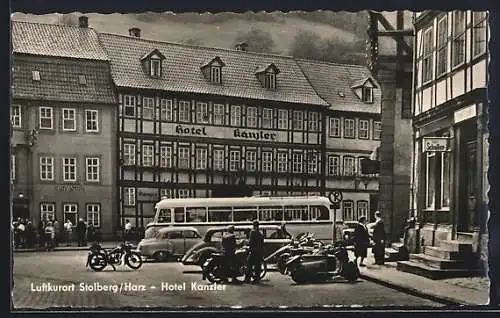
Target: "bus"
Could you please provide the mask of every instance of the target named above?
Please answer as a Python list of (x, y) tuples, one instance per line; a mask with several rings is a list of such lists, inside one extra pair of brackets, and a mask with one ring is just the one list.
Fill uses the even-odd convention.
[[(294, 197), (259, 197), (205, 198), (191, 198), (163, 199), (155, 205), (155, 216), (152, 222), (146, 226), (146, 237), (160, 227), (171, 226), (195, 226), (202, 235), (211, 227), (252, 224), (252, 220), (258, 220), (260, 224), (272, 224), (279, 225), (284, 222), (289, 233), (294, 237), (298, 234), (304, 232), (314, 233), (316, 238), (325, 241), (331, 241), (333, 237), (333, 227), (334, 213), (330, 207), (331, 203), (328, 198), (320, 196)], [(337, 221), (342, 218), (336, 215)]]

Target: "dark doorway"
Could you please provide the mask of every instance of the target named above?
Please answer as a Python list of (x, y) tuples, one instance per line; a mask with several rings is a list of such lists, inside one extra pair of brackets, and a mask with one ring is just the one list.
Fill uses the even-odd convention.
[(21, 198), (17, 198), (13, 200), (13, 220), (15, 220), (19, 218), (28, 219), (30, 218), (29, 202), (28, 199)]
[(461, 127), (460, 132), (461, 134), (459, 152), (459, 180), (458, 184), (459, 188), (458, 209), (458, 231), (463, 232), (472, 232), (477, 225), (476, 219), (477, 213), (477, 183), (476, 168), (477, 164), (476, 139), (476, 126), (474, 121), (471, 121)]
[(374, 217), (375, 211), (376, 211), (380, 208), (378, 207), (379, 203), (379, 195), (377, 194), (370, 194), (370, 208), (368, 218), (369, 221), (372, 222), (375, 220)]

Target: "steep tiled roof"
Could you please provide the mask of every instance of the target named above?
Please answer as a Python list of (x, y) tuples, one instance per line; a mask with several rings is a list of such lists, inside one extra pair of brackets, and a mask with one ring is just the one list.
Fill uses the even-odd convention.
[[(110, 58), (113, 81), (119, 87), (141, 88), (180, 92), (186, 92), (285, 102), (328, 106), (326, 102), (318, 96), (307, 80), (294, 59), (287, 57), (252, 53), (225, 49), (209, 48), (153, 41), (139, 38), (110, 34), (100, 33), (99, 37)], [(157, 48), (166, 58), (163, 62), (163, 70), (162, 77), (158, 79), (150, 78), (144, 71), (139, 58)], [(225, 64), (222, 75), (223, 84), (215, 84), (208, 82), (201, 72), (200, 67), (207, 59), (214, 59), (218, 55)], [(273, 63), (282, 71), (277, 77), (277, 90), (264, 89), (255, 74), (256, 68)]]
[(297, 62), (318, 94), (331, 105), (331, 110), (353, 111), (375, 113), (380, 113), (381, 109), (381, 94), (380, 89), (374, 89), (374, 103), (365, 103), (357, 96), (352, 88), (354, 84), (366, 80), (371, 75), (367, 67), (356, 65), (338, 64), (326, 62), (297, 59)]
[(106, 53), (100, 45), (98, 39), (97, 32), (90, 28), (83, 28), (76, 26), (34, 23), (26, 22), (12, 21), (12, 48), (14, 53), (19, 53), (43, 56), (49, 56), (99, 60), (108, 60)]
[[(116, 98), (114, 92), (111, 78), (109, 72), (109, 64), (101, 61), (79, 60), (76, 61), (64, 58), (48, 57), (22, 56), (17, 56), (14, 54), (12, 62), (13, 69), (12, 76), (12, 86), (11, 90), (13, 98), (20, 98), (40, 100), (78, 102), (103, 103), (116, 103)], [(40, 81), (34, 81), (32, 71), (39, 71), (40, 77)], [(85, 75), (86, 85), (80, 84), (79, 79), (79, 75)]]

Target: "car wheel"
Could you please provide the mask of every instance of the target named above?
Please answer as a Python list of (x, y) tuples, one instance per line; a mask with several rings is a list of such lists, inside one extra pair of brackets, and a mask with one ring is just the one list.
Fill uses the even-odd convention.
[(163, 262), (167, 261), (169, 257), (169, 253), (164, 251), (159, 251), (154, 253), (153, 257), (156, 261)]

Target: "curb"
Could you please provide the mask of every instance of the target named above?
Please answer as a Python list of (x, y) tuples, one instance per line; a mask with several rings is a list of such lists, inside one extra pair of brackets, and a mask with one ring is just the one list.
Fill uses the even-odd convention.
[[(50, 252), (74, 251), (88, 251), (90, 246), (86, 246), (82, 247), (75, 246), (73, 247), (63, 247), (55, 248)], [(33, 252), (31, 253), (38, 252), (46, 252), (48, 251), (46, 249), (34, 248), (31, 249), (12, 249), (13, 254), (14, 253), (22, 253)], [(106, 244), (102, 245), (101, 246), (106, 249), (116, 247), (118, 243), (117, 244), (113, 244), (107, 245)], [(135, 244), (134, 247), (136, 247)]]

